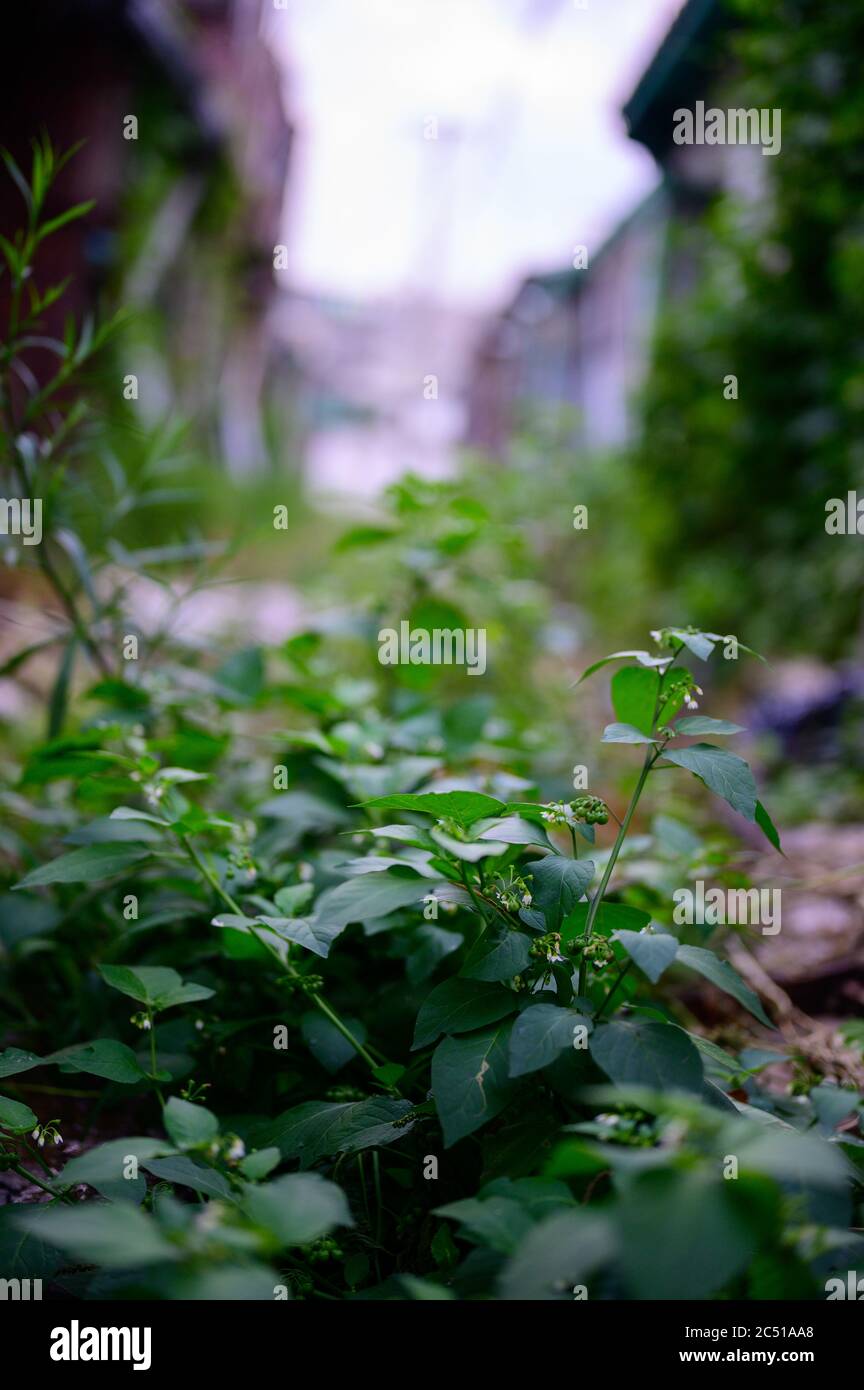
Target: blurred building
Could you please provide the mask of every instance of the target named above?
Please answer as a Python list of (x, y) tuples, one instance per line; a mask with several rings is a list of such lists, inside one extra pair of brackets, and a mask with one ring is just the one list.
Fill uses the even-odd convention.
[(757, 145), (675, 145), (673, 113), (700, 100), (725, 107), (734, 88), (725, 39), (732, 20), (721, 0), (688, 0), (624, 107), (629, 135), (650, 150), (660, 170), (660, 184), (630, 215), (598, 251), (587, 248), (587, 267), (559, 270), (529, 277), (503, 312), (488, 325), (475, 359), (470, 388), (467, 441), (497, 455), (504, 453), (523, 406), (561, 413), (573, 443), (593, 449), (612, 448), (629, 440), (634, 426), (633, 401), (647, 370), (654, 324), (661, 299), (679, 296), (694, 282), (700, 250), (683, 249), (679, 231), (696, 223), (710, 201), (720, 193), (736, 192), (751, 203), (762, 195), (766, 163)]
[(372, 495), (409, 469), (428, 477), (442, 477), (452, 470), (454, 448), (466, 428), (462, 385), (469, 376), (481, 321), (478, 315), (413, 292), (355, 302), (307, 294), (283, 294), (276, 316), (277, 331), (291, 359), (300, 428), (300, 446), (310, 487), (318, 491)]
[[(280, 76), (262, 32), (262, 0), (41, 0), (38, 4), (14, 6), (4, 20), (3, 142), (26, 171), (31, 140), (44, 130), (59, 150), (83, 140), (83, 148), (67, 165), (50, 197), (49, 216), (79, 201), (95, 199), (93, 211), (45, 241), (39, 263), (44, 280), (73, 279), (49, 329), (54, 330), (70, 310), (79, 317), (99, 304), (105, 294), (135, 310), (134, 326), (124, 342), (124, 371), (138, 376), (138, 411), (151, 424), (172, 407), (194, 419), (200, 442), (240, 470), (262, 463), (265, 451), (260, 423), (270, 352), (268, 314), (275, 292), (273, 264), (291, 147)], [(0, 225), (7, 234), (21, 223), (22, 201), (11, 179), (0, 180)]]

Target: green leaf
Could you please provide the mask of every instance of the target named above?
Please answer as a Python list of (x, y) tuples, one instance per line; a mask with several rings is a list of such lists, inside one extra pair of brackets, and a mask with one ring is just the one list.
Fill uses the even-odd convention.
[[(837, 1144), (827, 1143), (815, 1134), (800, 1134), (775, 1121), (770, 1128), (749, 1125), (745, 1128), (742, 1120), (741, 1129), (733, 1131), (734, 1147), (727, 1150), (738, 1155), (740, 1171), (763, 1173), (782, 1183), (838, 1189), (848, 1188), (850, 1170)], [(753, 1115), (765, 1120), (765, 1112), (751, 1111)]]
[(734, 809), (751, 821), (755, 820), (757, 800), (756, 786), (748, 764), (741, 758), (723, 749), (706, 744), (698, 744), (684, 749), (664, 749), (663, 758), (693, 773), (711, 790), (728, 802)]
[(722, 960), (711, 951), (705, 948), (685, 945), (679, 945), (676, 958), (678, 963), (685, 965), (696, 971), (720, 989), (734, 998), (763, 1024), (770, 1028), (774, 1027), (767, 1015), (757, 995), (747, 986), (728, 961)]
[(0, 1128), (13, 1134), (23, 1134), (32, 1131), (38, 1123), (38, 1117), (29, 1107), (22, 1103), (7, 1097), (0, 1096)]
[(73, 220), (83, 217), (95, 206), (95, 200), (88, 200), (67, 208), (63, 212), (41, 224), (38, 228), (35, 240), (37, 244)]
[(430, 832), (431, 839), (451, 857), (474, 864), (485, 858), (499, 856), (507, 850), (508, 846), (505, 842), (489, 839), (461, 840), (434, 826)]
[(265, 681), (264, 653), (260, 647), (251, 647), (234, 652), (214, 673), (214, 681), (220, 688), (219, 697), (231, 702), (245, 705), (255, 701), (263, 689)]
[(136, 1084), (147, 1078), (147, 1073), (143, 1070), (131, 1048), (116, 1039), (97, 1039), (90, 1042), (74, 1044), (44, 1058), (46, 1063), (54, 1063), (69, 1071), (82, 1072), (123, 1084)]
[(675, 958), (679, 944), (677, 938), (665, 932), (637, 932), (626, 930), (617, 930), (612, 935), (612, 939), (618, 942), (634, 962), (652, 982), (656, 983)]
[(410, 936), (410, 952), (406, 958), (406, 974), (411, 986), (419, 985), (431, 976), (442, 960), (463, 946), (463, 938), (459, 933), (448, 931), (429, 922), (425, 922)]
[(598, 1214), (580, 1211), (562, 1211), (540, 1221), (523, 1237), (500, 1276), (501, 1299), (508, 1301), (573, 1301), (573, 1285), (587, 1283), (589, 1275), (611, 1259), (615, 1251), (613, 1228), (607, 1218)]
[(373, 837), (376, 839), (393, 840), (423, 849), (429, 849), (432, 845), (427, 829), (407, 824), (395, 823), (380, 827), (365, 827), (343, 832), (344, 835), (356, 835)]
[(630, 724), (622, 723), (614, 723), (606, 726), (601, 741), (608, 743), (643, 744), (650, 744), (656, 741), (642, 733), (639, 729)]
[(700, 735), (732, 735), (746, 731), (744, 727), (726, 720), (717, 719), (702, 715), (694, 715), (678, 719), (674, 727), (676, 734), (691, 736)]
[(232, 1189), (227, 1177), (214, 1169), (200, 1165), (186, 1155), (172, 1155), (161, 1158), (149, 1157), (143, 1160), (142, 1165), (149, 1172), (163, 1181), (183, 1186), (215, 1198), (224, 1199), (232, 1197)]
[[(328, 956), (333, 943), (344, 929), (344, 925), (334, 922), (324, 922), (317, 915), (309, 918), (289, 917), (275, 918), (264, 916), (254, 919), (284, 940), (298, 944), (318, 956), (324, 958)], [(232, 917), (221, 917), (214, 920), (217, 925), (242, 926), (248, 931), (248, 919), (240, 919)]]
[[(643, 910), (626, 905), (603, 901), (599, 906), (592, 930), (606, 936), (611, 935), (613, 931), (620, 930), (638, 932), (651, 921), (650, 914)], [(590, 905), (587, 901), (575, 904), (561, 925), (562, 942), (567, 942), (583, 934)]]
[(760, 1238), (753, 1222), (746, 1219), (746, 1208), (739, 1207), (731, 1190), (739, 1185), (698, 1170), (684, 1171), (666, 1168), (635, 1175), (622, 1192), (620, 1223), (622, 1244), (620, 1265), (624, 1281), (634, 1299), (707, 1299), (750, 1263)]
[(468, 1198), (452, 1202), (436, 1209), (436, 1215), (450, 1218), (459, 1222), (468, 1236), (475, 1241), (505, 1255), (510, 1254), (524, 1235), (532, 1228), (534, 1222), (523, 1204), (512, 1198), (494, 1194), (482, 1199)]
[(199, 1001), (213, 996), (214, 991), (208, 987), (192, 983), (184, 983), (176, 971), (167, 967), (160, 967), (113, 965), (101, 965), (98, 970), (107, 984), (157, 1012), (181, 1003)]
[(316, 1173), (287, 1174), (266, 1185), (248, 1189), (242, 1203), (246, 1216), (259, 1227), (267, 1231), (280, 1247), (305, 1245), (324, 1236), (336, 1227), (349, 1227), (354, 1225), (345, 1195), (341, 1188)]
[(150, 823), (162, 827), (167, 827), (171, 822), (147, 812), (126, 806), (119, 806), (112, 811), (109, 819), (114, 821), (139, 822)]
[(357, 547), (363, 547), (380, 544), (396, 537), (400, 534), (398, 530), (378, 526), (366, 525), (361, 525), (351, 528), (342, 535), (335, 544), (334, 549), (337, 553)]
[(280, 914), (289, 917), (294, 917), (309, 905), (314, 895), (314, 886), (310, 881), (297, 884), (285, 886), (275, 893), (273, 900)]
[(516, 1077), (530, 1073), (550, 1064), (564, 1051), (573, 1047), (575, 1028), (584, 1027), (590, 1031), (590, 1022), (576, 1011), (545, 1003), (538, 1003), (527, 1006), (515, 1021), (510, 1035), (509, 1058), (509, 1076)]
[(9, 1048), (0, 1054), (0, 1077), (15, 1075), (43, 1064), (43, 1058), (32, 1053), (15, 1048)]
[(143, 843), (131, 842), (120, 842), (91, 845), (73, 850), (33, 870), (14, 886), (14, 890), (53, 883), (86, 883), (99, 881), (113, 876), (150, 856), (151, 848)]
[(171, 1097), (163, 1109), (163, 1122), (167, 1131), (177, 1148), (182, 1150), (198, 1148), (213, 1141), (219, 1135), (219, 1120), (213, 1113), (204, 1107), (176, 1097)]
[(661, 1090), (682, 1090), (701, 1095), (704, 1077), (700, 1055), (684, 1031), (674, 1025), (641, 1019), (633, 1019), (599, 1024), (589, 1040), (589, 1050), (594, 1060), (616, 1085), (649, 1087)]
[(501, 815), (506, 809), (504, 803), (481, 793), (470, 791), (451, 791), (440, 793), (420, 793), (378, 797), (361, 803), (366, 807), (422, 812), (437, 818), (452, 818), (466, 827), (483, 818)]
[(426, 1279), (422, 1279), (408, 1274), (402, 1274), (397, 1277), (400, 1283), (412, 1301), (454, 1301), (455, 1295), (450, 1289)]
[[(227, 1262), (206, 1267), (191, 1261), (169, 1280), (159, 1282), (163, 1298), (183, 1303), (193, 1301), (207, 1303), (272, 1302), (274, 1297), (274, 1280), (272, 1266), (245, 1258), (243, 1262)], [(291, 1294), (287, 1286), (282, 1297), (290, 1302)]]
[(517, 996), (511, 991), (497, 984), (454, 977), (437, 986), (424, 1001), (417, 1018), (412, 1050), (417, 1050), (432, 1043), (442, 1034), (466, 1032), (485, 1026), (515, 1012), (517, 1007)]
[(423, 898), (434, 890), (434, 884), (427, 878), (402, 876), (386, 872), (351, 878), (321, 894), (317, 901), (313, 920), (320, 927), (340, 931), (350, 923), (366, 921), (385, 916), (398, 908), (416, 906), (420, 913)]
[(654, 733), (654, 712), (657, 707), (657, 697), (660, 691), (660, 675), (644, 666), (624, 666), (620, 671), (616, 671), (609, 684), (609, 689), (616, 718), (623, 724), (631, 724), (645, 734)]
[(862, 1101), (857, 1091), (834, 1084), (823, 1083), (813, 1088), (809, 1094), (809, 1100), (816, 1115), (820, 1131), (825, 1134), (831, 1134), (840, 1122), (854, 1113)]
[(258, 1181), (266, 1177), (280, 1163), (282, 1157), (278, 1148), (273, 1146), (254, 1151), (243, 1158), (239, 1165), (240, 1171), (247, 1180)]
[(671, 654), (661, 657), (655, 657), (643, 650), (630, 649), (617, 652), (599, 660), (590, 666), (579, 678), (574, 684), (580, 684), (601, 668), (614, 661), (630, 657), (634, 658), (643, 666), (647, 668), (662, 668), (668, 665), (672, 659)]
[(715, 641), (707, 634), (701, 632), (678, 628), (669, 628), (665, 631), (671, 636), (678, 639), (683, 645), (700, 659), (704, 661), (708, 660), (714, 651)]
[(299, 1159), (304, 1167), (309, 1167), (320, 1159), (336, 1153), (354, 1151), (369, 1147), (381, 1147), (405, 1137), (413, 1127), (414, 1120), (407, 1119), (413, 1108), (409, 1101), (384, 1097), (375, 1097), (368, 1100), (351, 1102), (305, 1102), (283, 1113), (256, 1138), (259, 1143), (277, 1145), (284, 1159)]
[(546, 832), (541, 826), (521, 816), (515, 815), (502, 818), (486, 818), (473, 824), (471, 829), (472, 837), (476, 839), (490, 839), (510, 844), (535, 845), (551, 849), (552, 845)]
[(137, 1206), (124, 1202), (101, 1203), (91, 1202), (75, 1207), (55, 1208), (22, 1214), (16, 1222), (20, 1229), (33, 1233), (66, 1251), (82, 1261), (111, 1268), (135, 1268), (180, 1259), (181, 1249), (166, 1238), (153, 1218), (144, 1214)]
[[(735, 1057), (721, 1049), (717, 1044), (694, 1033), (687, 1033), (702, 1055), (707, 1079), (722, 1082), (725, 1089), (730, 1089), (739, 1083), (749, 1069)], [(778, 1058), (782, 1055), (777, 1053)]]
[(564, 917), (568, 915), (586, 891), (594, 875), (594, 863), (588, 860), (575, 860), (559, 855), (553, 855), (531, 866), (533, 902), (532, 907), (543, 912), (548, 930), (556, 930)]
[(78, 645), (76, 636), (72, 634), (65, 644), (62, 659), (58, 667), (49, 702), (49, 732), (52, 737), (61, 733), (66, 717), (71, 683), (75, 666)]
[(432, 1090), (447, 1148), (478, 1129), (503, 1110), (513, 1097), (515, 1089), (508, 1075), (508, 1046), (510, 1025), (509, 1020), (489, 1030), (460, 1037), (446, 1037), (433, 1053), (431, 1070)]
[(372, 1069), (372, 1074), (376, 1080), (386, 1087), (395, 1087), (406, 1073), (407, 1068), (397, 1063), (386, 1063)]
[(147, 1159), (166, 1152), (169, 1147), (165, 1140), (134, 1136), (106, 1142), (69, 1160), (62, 1171), (62, 1185), (69, 1186), (84, 1183), (101, 1191), (106, 1186), (114, 1187), (123, 1182), (128, 1182), (131, 1189), (135, 1180), (124, 1178), (124, 1172), (129, 1158), (134, 1157), (140, 1166)]
[[(354, 1048), (330, 1020), (315, 1010), (302, 1015), (301, 1030), (303, 1038), (316, 1060), (331, 1074), (335, 1074), (356, 1055)], [(367, 1035), (366, 1029), (362, 1022), (355, 1018), (347, 1017), (343, 1020), (359, 1043), (365, 1042)]]
[(757, 800), (755, 819), (757, 824), (774, 848), (783, 854), (779, 833), (763, 803)]
[(509, 980), (523, 971), (530, 963), (531, 938), (525, 934), (514, 930), (507, 930), (497, 939), (479, 938), (469, 952), (461, 969), (460, 976), (467, 979), (490, 981)]

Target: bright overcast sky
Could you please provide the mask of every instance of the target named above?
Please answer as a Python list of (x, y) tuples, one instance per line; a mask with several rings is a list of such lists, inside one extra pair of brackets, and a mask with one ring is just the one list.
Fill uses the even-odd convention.
[[(357, 299), (426, 289), (432, 297), (479, 308), (496, 303), (529, 271), (567, 266), (576, 243), (595, 248), (657, 180), (649, 154), (627, 139), (619, 109), (681, 4), (681, 0), (586, 0), (534, 0), (531, 21), (532, 0), (293, 0), (271, 16), (273, 45), (287, 73), (290, 112), (297, 127), (296, 157), (286, 207), (285, 232), (296, 289)], [(423, 138), (431, 120), (438, 121), (438, 140)]]

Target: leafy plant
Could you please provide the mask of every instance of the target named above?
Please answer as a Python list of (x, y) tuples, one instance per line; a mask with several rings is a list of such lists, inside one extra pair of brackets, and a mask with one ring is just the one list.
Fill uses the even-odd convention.
[[(97, 683), (48, 693), (65, 729), (9, 742), (4, 841), (9, 891), (0, 895), (0, 990), (9, 1024), (0, 1062), (0, 1165), (19, 1200), (0, 1209), (0, 1265), (6, 1277), (49, 1277), (59, 1292), (89, 1298), (247, 1299), (477, 1299), (821, 1297), (825, 1279), (860, 1255), (862, 1069), (853, 1038), (814, 1054), (729, 960), (719, 929), (673, 929), (670, 890), (701, 864), (731, 875), (723, 845), (671, 813), (686, 772), (779, 851), (781, 842), (746, 762), (724, 745), (741, 726), (694, 711), (699, 688), (689, 665), (708, 662), (731, 637), (677, 626), (657, 631), (651, 650), (615, 652), (584, 673), (612, 666), (606, 767), (636, 754), (627, 799), (577, 786), (566, 797), (541, 794), (537, 775), (563, 789), (580, 745), (562, 745), (550, 772), (547, 742), (536, 740), (529, 673), (509, 671), (482, 701), (455, 681), (415, 686), (372, 664), (373, 676), (345, 672), (339, 635), (311, 627), (276, 647), (194, 652), (150, 636), (142, 661), (102, 666), (130, 621), (125, 590), (89, 600), (82, 572), (69, 596), (92, 641)], [(424, 529), (439, 558), (478, 539), (459, 490), (433, 490), (416, 505), (399, 493), (393, 537), (403, 582)], [(725, 1030), (706, 1022), (719, 998), (729, 1005)], [(13, 274), (33, 250), (22, 237), (12, 247)], [(363, 614), (390, 612), (384, 583)], [(62, 641), (78, 649), (78, 628), (71, 614)], [(6, 442), (21, 465), (21, 434), (10, 428)], [(646, 823), (643, 798), (661, 802), (664, 811)], [(466, 576), (453, 568), (451, 599)]]

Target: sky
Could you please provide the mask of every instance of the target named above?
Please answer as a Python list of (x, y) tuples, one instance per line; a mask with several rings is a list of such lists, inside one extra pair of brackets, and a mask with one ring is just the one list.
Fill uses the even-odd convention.
[(284, 233), (295, 290), (341, 298), (364, 299), (419, 294), (481, 312), (503, 301), (527, 273), (567, 267), (578, 244), (596, 250), (620, 219), (654, 186), (657, 176), (651, 156), (627, 138), (620, 109), (679, 8), (682, 0), (288, 0), (268, 17), (269, 41), (285, 75), (286, 101), (297, 130), (296, 156), (286, 199)]

